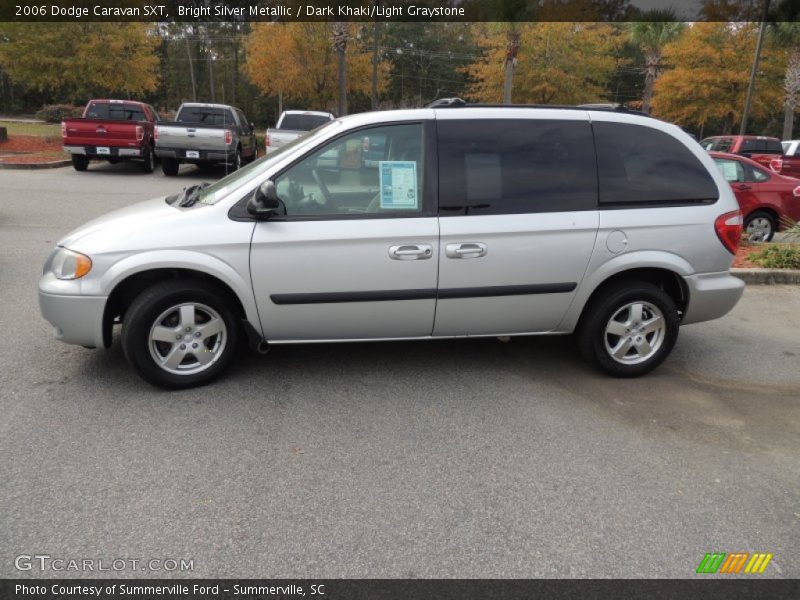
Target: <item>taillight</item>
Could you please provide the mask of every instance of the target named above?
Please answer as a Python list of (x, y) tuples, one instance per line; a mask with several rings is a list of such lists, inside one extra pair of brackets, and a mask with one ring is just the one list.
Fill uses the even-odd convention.
[(137, 141), (141, 142), (143, 140), (144, 136), (144, 128), (141, 126), (137, 125), (136, 128), (136, 137)]
[(772, 170), (777, 173), (780, 173), (782, 169), (783, 163), (783, 162), (782, 158), (773, 158), (775, 159), (771, 159), (769, 165)]
[(154, 141), (157, 142), (158, 140), (159, 134), (159, 130), (157, 126), (155, 127), (154, 128), (154, 135), (153, 133)]
[(66, 138), (67, 136), (67, 130), (66, 123), (62, 121), (61, 126), (61, 134), (62, 138)]
[(225, 133), (225, 144), (231, 144), (232, 142), (232, 133), (230, 130), (226, 130)]
[(798, 186), (794, 188), (792, 192), (793, 196), (797, 198), (800, 198), (800, 186)]
[(741, 211), (733, 211), (719, 216), (715, 221), (715, 230), (720, 240), (727, 250), (733, 254), (735, 254), (740, 242), (743, 229), (743, 219)]

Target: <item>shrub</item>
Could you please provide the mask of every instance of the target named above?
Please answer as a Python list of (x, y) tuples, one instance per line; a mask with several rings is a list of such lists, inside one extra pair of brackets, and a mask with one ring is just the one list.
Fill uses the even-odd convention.
[(800, 269), (800, 245), (792, 244), (781, 245), (779, 244), (771, 244), (759, 251), (748, 255), (748, 259), (757, 264), (763, 267), (770, 268), (793, 269)]
[(81, 117), (83, 113), (83, 107), (63, 104), (58, 104), (54, 105), (44, 105), (35, 115), (37, 119), (52, 123), (60, 123), (64, 118)]

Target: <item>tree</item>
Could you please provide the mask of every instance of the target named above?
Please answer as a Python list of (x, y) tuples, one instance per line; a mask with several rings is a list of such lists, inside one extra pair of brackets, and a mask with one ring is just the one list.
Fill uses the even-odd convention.
[[(277, 95), (281, 93), (286, 97), (298, 103), (305, 103), (310, 108), (335, 110), (337, 102), (338, 67), (334, 48), (331, 42), (331, 30), (327, 23), (314, 22), (288, 23), (259, 23), (254, 25), (245, 45), (247, 56), (244, 72), (256, 87), (265, 95)], [(360, 93), (369, 96), (371, 84), (371, 58), (369, 50), (361, 47), (359, 25), (348, 23), (347, 28), (350, 41), (346, 55), (347, 89), (348, 94)], [(378, 90), (385, 88), (388, 66), (382, 63), (379, 67)]]
[(642, 16), (648, 19), (629, 24), (630, 41), (642, 49), (645, 60), (644, 70), (645, 78), (642, 107), (642, 111), (649, 114), (651, 107), (654, 83), (661, 71), (664, 46), (673, 41), (682, 33), (685, 27), (683, 23), (675, 21), (675, 14), (671, 11), (651, 11)]
[(156, 90), (158, 80), (159, 58), (157, 54), (159, 39), (152, 27), (141, 23), (2, 23), (0, 27), (0, 36), (5, 40), (0, 45), (0, 66), (16, 84), (38, 91), (49, 91), (59, 99), (80, 102), (97, 95), (139, 95)]
[[(544, 23), (518, 23), (517, 27), (520, 37), (520, 45), (512, 95), (513, 101), (519, 103), (531, 102), (545, 104), (559, 103), (572, 104), (601, 100), (607, 93), (606, 86), (617, 65), (615, 55), (622, 42), (618, 26), (600, 23), (578, 23), (548, 22)], [(506, 25), (489, 23), (477, 25), (476, 37), (483, 52), (482, 56), (465, 69), (472, 80), (468, 93), (474, 99), (486, 102), (499, 102), (502, 98), (505, 60), (507, 55)]]
[[(758, 23), (745, 23), (698, 22), (693, 25), (678, 39), (664, 48), (664, 60), (673, 67), (662, 74), (654, 84), (653, 114), (682, 125), (703, 127), (708, 123), (720, 124), (723, 133), (730, 133), (741, 119), (756, 40)], [(780, 79), (783, 70), (780, 53), (768, 49), (763, 55), (759, 73), (758, 93), (753, 97), (752, 114), (756, 117), (766, 117), (781, 101)]]
[(794, 114), (798, 105), (798, 97), (800, 93), (800, 22), (779, 22), (772, 31), (775, 42), (780, 47), (788, 48), (788, 53), (784, 75), (783, 86), (784, 96), (784, 121), (782, 135), (783, 139), (792, 139), (794, 126)]

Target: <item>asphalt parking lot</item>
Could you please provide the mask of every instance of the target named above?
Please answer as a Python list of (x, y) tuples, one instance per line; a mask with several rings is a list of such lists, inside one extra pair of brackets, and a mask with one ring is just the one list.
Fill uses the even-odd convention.
[(14, 569), (16, 555), (41, 553), (64, 558), (193, 558), (192, 573), (113, 573), (118, 576), (273, 577), (691, 577), (705, 552), (770, 552), (775, 555), (764, 576), (800, 578), (800, 286), (749, 287), (737, 308), (724, 319), (683, 329), (672, 357), (653, 375), (637, 380), (614, 380), (592, 371), (576, 354), (569, 338), (552, 338), (280, 347), (265, 356), (243, 354), (226, 378), (200, 390), (166, 393), (141, 382), (128, 368), (118, 344), (105, 353), (57, 343), (37, 307), (36, 286), (42, 263), (56, 241), (70, 229), (103, 213), (204, 179), (187, 166), (178, 178), (141, 174), (135, 164), (93, 165), (86, 174), (70, 169), (0, 171), (0, 457), (0, 577), (77, 575)]

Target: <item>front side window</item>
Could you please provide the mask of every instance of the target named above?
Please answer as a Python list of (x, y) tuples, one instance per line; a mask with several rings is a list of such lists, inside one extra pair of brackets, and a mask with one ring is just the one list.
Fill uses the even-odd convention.
[(715, 162), (725, 178), (729, 183), (744, 182), (744, 170), (742, 166), (738, 161), (725, 159), (720, 159), (716, 158)]
[(663, 203), (689, 203), (717, 200), (719, 195), (715, 182), (704, 166), (684, 144), (665, 132), (647, 126), (625, 123), (597, 122), (593, 124), (599, 166), (600, 206)]
[(335, 217), (366, 215), (399, 215), (412, 216), (423, 212), (424, 151), (422, 123), (371, 128), (351, 133), (335, 140), (302, 159), (275, 179), (278, 196), (285, 206), (287, 217)]
[(526, 119), (490, 119), (484, 120), (443, 120), (438, 122), (440, 215), (513, 214), (597, 209), (597, 187), (596, 164), (590, 125), (585, 121)]

